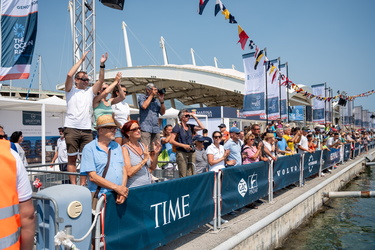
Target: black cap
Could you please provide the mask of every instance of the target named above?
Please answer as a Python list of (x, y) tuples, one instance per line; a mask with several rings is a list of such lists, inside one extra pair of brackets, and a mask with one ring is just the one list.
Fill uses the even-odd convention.
[(196, 135), (195, 137), (194, 135), (193, 141), (195, 141), (204, 142), (205, 140), (202, 136), (198, 135)]
[(227, 126), (223, 123), (221, 124), (217, 127), (222, 128)]

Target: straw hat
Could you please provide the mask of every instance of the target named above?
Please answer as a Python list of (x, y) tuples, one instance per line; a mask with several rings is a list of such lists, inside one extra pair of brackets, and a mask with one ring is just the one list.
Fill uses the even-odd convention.
[(116, 127), (115, 121), (114, 120), (112, 116), (113, 115), (101, 115), (97, 120), (95, 129), (98, 129), (102, 127)]
[(267, 133), (265, 137), (266, 138), (274, 138), (274, 134), (272, 133)]

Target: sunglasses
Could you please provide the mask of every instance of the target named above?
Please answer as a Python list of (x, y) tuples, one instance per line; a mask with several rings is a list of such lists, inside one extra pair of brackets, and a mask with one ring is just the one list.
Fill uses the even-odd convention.
[(91, 79), (87, 78), (77, 78), (77, 80), (85, 81), (89, 81)]
[(254, 141), (254, 139), (249, 139), (250, 141)]
[(128, 131), (134, 132), (138, 130), (141, 130), (141, 127), (137, 127), (132, 129), (131, 129)]
[(186, 118), (190, 118), (192, 116), (188, 115), (183, 116)]
[(102, 127), (102, 128), (113, 131), (116, 131), (117, 127)]
[(124, 91), (124, 92), (127, 96), (129, 93), (128, 91)]
[(221, 136), (215, 136), (212, 138), (216, 139), (220, 138), (219, 139), (223, 137)]

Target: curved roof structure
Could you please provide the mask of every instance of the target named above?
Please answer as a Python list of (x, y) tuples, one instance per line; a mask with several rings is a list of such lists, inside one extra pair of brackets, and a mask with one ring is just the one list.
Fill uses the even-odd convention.
[(107, 83), (113, 81), (118, 71), (122, 72), (122, 80), (121, 84), (126, 86), (129, 93), (143, 93), (146, 84), (152, 82), (159, 88), (166, 88), (165, 100), (177, 99), (186, 105), (201, 104), (208, 106), (213, 106), (242, 107), (244, 83), (244, 73), (231, 69), (222, 69), (209, 66), (179, 65), (173, 65), (172, 64), (159, 66), (145, 66), (131, 67), (107, 70), (105, 75)]
[[(208, 107), (219, 106), (233, 107), (241, 109), (243, 105), (244, 77), (244, 73), (233, 69), (225, 69), (209, 66), (177, 65), (169, 64), (167, 65), (156, 65), (128, 67), (106, 70), (105, 75), (105, 81), (109, 83), (113, 81), (118, 71), (122, 73), (122, 80), (121, 85), (125, 85), (130, 94), (144, 93), (146, 84), (152, 82), (159, 88), (166, 88), (165, 100), (172, 100), (177, 99), (185, 105), (201, 104)], [(311, 100), (299, 93), (289, 90), (289, 102), (291, 106), (302, 105), (311, 105)], [(301, 85), (305, 90), (312, 91), (308, 86)], [(56, 88), (63, 90), (65, 85), (61, 84)], [(133, 100), (135, 107), (137, 103)]]

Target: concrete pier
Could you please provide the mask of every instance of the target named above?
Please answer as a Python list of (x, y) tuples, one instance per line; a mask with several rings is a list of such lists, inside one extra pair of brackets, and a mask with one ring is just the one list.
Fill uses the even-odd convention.
[[(297, 228), (321, 208), (328, 198), (323, 197), (323, 193), (333, 192), (341, 189), (355, 177), (359, 175), (365, 167), (365, 155), (362, 155), (341, 165), (330, 173), (326, 173), (325, 176), (308, 179), (303, 187), (292, 186), (274, 193), (274, 200), (271, 204), (263, 200), (263, 203), (256, 203), (258, 209), (244, 208), (233, 215), (224, 215), (223, 218), (229, 221), (222, 225), (222, 229), (218, 231), (214, 231), (210, 225), (206, 225), (158, 249), (273, 249), (282, 246), (283, 241), (291, 232)], [(375, 150), (371, 150), (370, 154), (374, 154)]]

